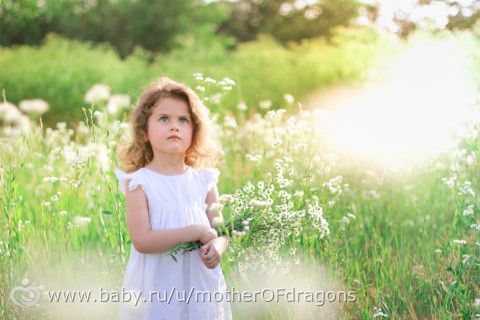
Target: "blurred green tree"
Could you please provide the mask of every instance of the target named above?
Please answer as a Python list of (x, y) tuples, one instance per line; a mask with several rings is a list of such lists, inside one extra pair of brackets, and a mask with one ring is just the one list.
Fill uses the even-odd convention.
[(0, 45), (7, 46), (18, 44), (39, 44), (48, 33), (57, 33), (72, 39), (110, 43), (118, 52), (124, 58), (133, 51), (136, 46), (140, 46), (150, 51), (166, 52), (179, 45), (185, 35), (209, 36), (207, 30), (214, 35), (216, 27), (228, 16), (217, 3), (206, 3), (200, 0), (158, 0), (154, 1), (142, 0), (12, 0), (0, 2)]
[(298, 0), (294, 1), (276, 0), (249, 0), (227, 1), (223, 1), (229, 6), (230, 18), (222, 23), (218, 29), (218, 32), (232, 35), (241, 41), (247, 41), (255, 39), (258, 33), (269, 33), (282, 43), (290, 41), (297, 41), (308, 38), (313, 38), (321, 36), (328, 36), (333, 28), (340, 25), (348, 25), (351, 19), (357, 16), (360, 5), (357, 0)]

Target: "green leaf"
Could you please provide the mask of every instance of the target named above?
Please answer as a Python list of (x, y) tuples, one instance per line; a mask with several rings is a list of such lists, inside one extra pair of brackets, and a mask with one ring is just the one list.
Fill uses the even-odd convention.
[(114, 213), (112, 211), (108, 210), (102, 210), (102, 213), (107, 215), (111, 215)]

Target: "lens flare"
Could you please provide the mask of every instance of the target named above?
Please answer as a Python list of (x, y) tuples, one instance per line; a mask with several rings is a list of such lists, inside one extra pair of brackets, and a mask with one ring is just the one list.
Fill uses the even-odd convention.
[(339, 103), (331, 108), (333, 121), (329, 127), (329, 140), (333, 147), (339, 151), (358, 158), (375, 160), (388, 164), (393, 162), (414, 161), (448, 149), (453, 144), (452, 133), (466, 121), (477, 115), (472, 106), (475, 96), (472, 78), (467, 69), (468, 58), (453, 39), (431, 39), (419, 38), (413, 40), (404, 53), (388, 63), (385, 69), (385, 77), (380, 81), (366, 85), (363, 90), (354, 92), (349, 99), (341, 98)]

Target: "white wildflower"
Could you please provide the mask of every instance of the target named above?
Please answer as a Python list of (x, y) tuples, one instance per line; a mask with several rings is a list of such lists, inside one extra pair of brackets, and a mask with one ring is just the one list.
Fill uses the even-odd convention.
[(242, 103), (241, 101), (238, 105), (237, 103), (237, 109), (241, 111), (246, 111), (248, 107), (247, 107), (246, 103), (242, 101)]
[(379, 318), (388, 318), (388, 314), (385, 314), (382, 310), (381, 308), (374, 307), (373, 310), (374, 312), (373, 317), (374, 319)]
[(107, 104), (106, 109), (109, 114), (113, 115), (117, 114), (120, 110), (124, 109), (128, 109), (130, 105), (130, 96), (126, 94), (115, 94), (110, 97)]
[(84, 101), (87, 103), (97, 103), (100, 101), (106, 101), (109, 99), (111, 90), (109, 86), (105, 84), (96, 84), (90, 88), (87, 92), (84, 97)]
[(230, 194), (222, 194), (221, 196), (220, 194), (219, 201), (222, 203), (229, 203), (233, 201), (234, 199), (234, 197)]
[(250, 205), (254, 207), (261, 208), (269, 206), (273, 203), (269, 201), (268, 201), (253, 199), (251, 199), (249, 203)]
[(475, 154), (471, 153), (473, 154), (469, 154), (466, 158), (466, 164), (470, 166), (474, 163), (475, 158)]
[(474, 209), (473, 211), (474, 205), (470, 205), (463, 211), (463, 215), (466, 216), (470, 216), (474, 214)]
[(479, 308), (480, 308), (480, 298), (476, 298), (473, 304), (474, 307)]
[(233, 117), (226, 115), (224, 118), (224, 124), (226, 127), (233, 128), (233, 129), (237, 128), (237, 123), (234, 117)]
[(17, 108), (15, 105), (9, 102), (4, 102), (0, 103), (0, 119), (4, 120), (4, 122), (9, 123), (18, 123), (23, 115), (22, 114)]
[(215, 228), (215, 226), (223, 225), (225, 222), (224, 223), (224, 218), (220, 216), (216, 217), (215, 216), (212, 220), (212, 224)]
[[(17, 114), (18, 116), (20, 113), (20, 112), (15, 105), (7, 101), (3, 102), (0, 102), (0, 119), (5, 120), (6, 120), (6, 114), (12, 112)], [(14, 111), (11, 111), (12, 110)]]
[(215, 202), (208, 205), (207, 209), (210, 211), (219, 211), (223, 209), (223, 205), (221, 203)]
[(45, 101), (41, 99), (32, 99), (30, 100), (24, 100), (20, 101), (19, 106), (20, 109), (26, 113), (37, 114), (39, 115), (45, 113), (49, 108), (49, 104)]
[(67, 123), (65, 122), (58, 122), (56, 126), (58, 130), (62, 131), (66, 131), (64, 130), (67, 129)]
[(205, 83), (209, 83), (213, 84), (217, 83), (215, 82), (217, 81), (209, 77), (208, 77), (203, 80)]
[(300, 198), (304, 196), (304, 191), (298, 190), (296, 190), (294, 194), (295, 197)]
[(271, 108), (272, 104), (272, 101), (270, 100), (263, 100), (259, 102), (259, 104), (260, 108), (264, 109), (268, 109)]
[(291, 105), (294, 101), (295, 100), (293, 96), (289, 94), (284, 94), (284, 100), (285, 100), (287, 104)]
[(212, 103), (216, 104), (220, 104), (222, 96), (222, 94), (220, 93), (219, 93), (212, 95), (209, 99)]
[(452, 244), (463, 245), (465, 245), (467, 243), (466, 240), (461, 239), (459, 240), (460, 239), (456, 239), (452, 241)]
[(262, 155), (258, 155), (246, 154), (246, 158), (251, 161), (256, 162), (260, 161), (262, 157), (260, 156)]
[(74, 225), (79, 226), (84, 226), (90, 223), (91, 222), (91, 218), (90, 217), (80, 216), (75, 216), (73, 220)]
[(233, 80), (227, 77), (223, 78), (223, 81), (227, 84), (231, 86), (237, 85), (235, 84), (237, 83)]

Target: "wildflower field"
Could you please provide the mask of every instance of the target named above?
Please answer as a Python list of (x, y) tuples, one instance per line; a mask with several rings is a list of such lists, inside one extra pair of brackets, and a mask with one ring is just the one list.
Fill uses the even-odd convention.
[[(412, 163), (380, 164), (370, 159), (359, 160), (336, 148), (328, 133), (333, 113), (321, 108), (305, 109), (286, 91), (278, 100), (284, 101), (281, 106), (264, 100), (259, 107), (263, 112), (247, 117), (247, 105), (240, 105), (234, 113), (210, 113), (223, 146), (225, 158), (220, 167), (221, 210), (225, 218), (245, 217), (244, 228), (234, 233), (230, 246), (221, 263), (228, 285), (238, 289), (251, 290), (264, 286), (353, 293), (353, 300), (327, 301), (329, 297), (304, 299), (300, 302), (236, 303), (232, 305), (235, 319), (480, 319), (480, 128), (479, 117), (471, 118), (453, 133), (455, 142), (450, 148)], [(0, 112), (11, 117), (34, 112), (33, 121), (19, 120), (19, 127), (3, 131), (0, 148), (0, 319), (62, 319), (67, 318), (116, 319), (116, 303), (82, 302), (68, 303), (48, 300), (52, 291), (59, 290), (98, 292), (99, 287), (112, 292), (120, 287), (131, 244), (126, 227), (124, 200), (113, 171), (117, 166), (116, 147), (130, 135), (126, 117), (131, 104), (128, 96), (112, 95), (108, 86), (96, 85), (86, 94), (87, 100), (99, 98), (101, 102), (84, 108), (82, 121), (74, 128), (61, 121), (53, 128), (45, 127), (39, 117), (47, 108), (39, 101), (30, 101), (18, 106), (5, 102), (0, 105)], [(219, 79), (197, 72), (192, 77), (197, 81), (224, 90), (237, 85), (234, 77)], [(30, 288), (13, 294), (23, 298), (23, 307), (10, 302), (12, 287)], [(478, 92), (469, 107), (475, 111), (480, 107)], [(473, 54), (472, 72), (480, 73), (480, 64)], [(41, 293), (41, 300), (36, 304), (35, 290)]]

